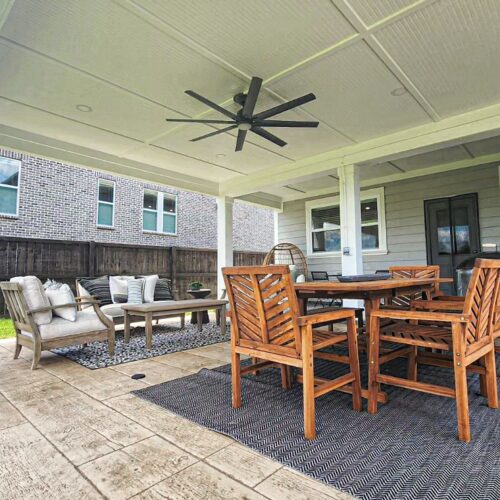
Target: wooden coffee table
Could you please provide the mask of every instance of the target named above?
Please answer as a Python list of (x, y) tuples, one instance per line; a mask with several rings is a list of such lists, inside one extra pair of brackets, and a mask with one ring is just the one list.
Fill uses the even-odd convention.
[(208, 299), (191, 299), (193, 300), (167, 301), (160, 301), (151, 303), (135, 304), (127, 304), (121, 306), (124, 311), (124, 339), (127, 344), (130, 338), (130, 327), (131, 317), (143, 317), (145, 321), (146, 343), (146, 347), (149, 351), (152, 347), (152, 327), (153, 319), (164, 316), (167, 314), (179, 314), (188, 312), (197, 313), (199, 331), (202, 331), (202, 312), (211, 309), (219, 310), (221, 319), (220, 324), (221, 332), (225, 332), (226, 328), (226, 322), (225, 311), (228, 301), (224, 300)]

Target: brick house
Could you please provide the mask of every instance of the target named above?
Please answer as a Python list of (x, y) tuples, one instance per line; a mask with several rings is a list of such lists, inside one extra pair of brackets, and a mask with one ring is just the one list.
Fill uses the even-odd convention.
[[(23, 237), (49, 239), (112, 242), (141, 245), (210, 248), (217, 248), (216, 202), (213, 197), (119, 176), (115, 176), (50, 160), (0, 149), (0, 237)], [(274, 243), (274, 220), (272, 210), (234, 201), (234, 250), (268, 251)]]

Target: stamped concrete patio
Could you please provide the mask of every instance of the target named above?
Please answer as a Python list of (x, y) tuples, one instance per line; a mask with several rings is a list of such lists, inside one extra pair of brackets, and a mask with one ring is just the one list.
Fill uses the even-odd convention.
[[(192, 374), (203, 367), (211, 368), (230, 362), (230, 344), (218, 344), (113, 367), (91, 371), (73, 362), (49, 352), (43, 353), (39, 370), (30, 371), (31, 352), (24, 349), (19, 360), (12, 360), (14, 340), (5, 340), (0, 342), (0, 493), (1, 499), (55, 498), (59, 500), (68, 498), (215, 499), (346, 499), (350, 497), (259, 455), (234, 441), (157, 407), (130, 394), (132, 390)], [(130, 375), (137, 372), (146, 373), (146, 379), (132, 380)]]

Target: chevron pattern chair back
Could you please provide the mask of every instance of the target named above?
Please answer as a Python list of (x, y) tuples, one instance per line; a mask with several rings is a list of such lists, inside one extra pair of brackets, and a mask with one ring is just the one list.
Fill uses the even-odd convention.
[(489, 342), (495, 334), (495, 330), (498, 325), (498, 312), (500, 288), (500, 260), (484, 259), (476, 259), (474, 268), (465, 300), (464, 309), (463, 313), (471, 316), (466, 326), (466, 341), (469, 346), (472, 344)]
[[(436, 265), (431, 265), (427, 266), (395, 266), (389, 267), (389, 271), (393, 279), (401, 279), (416, 278), (423, 279), (428, 278), (435, 279), (439, 279), (440, 275), (440, 268)], [(416, 300), (420, 300), (424, 298), (423, 293), (419, 292), (411, 295), (402, 295), (391, 299), (390, 304), (393, 306), (404, 308), (410, 308), (411, 301)], [(431, 297), (426, 297), (429, 299), (440, 294), (439, 283), (435, 283), (431, 291)]]
[(236, 345), (263, 350), (274, 353), (296, 357), (300, 355), (301, 342), (297, 318), (300, 314), (298, 302), (294, 289), (289, 267), (285, 265), (272, 265), (270, 266), (256, 266), (225, 268), (223, 272), (228, 296), (231, 304), (233, 324)]

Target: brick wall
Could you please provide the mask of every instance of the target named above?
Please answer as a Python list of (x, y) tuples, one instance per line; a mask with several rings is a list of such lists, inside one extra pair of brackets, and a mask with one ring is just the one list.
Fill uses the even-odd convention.
[[(0, 236), (39, 238), (66, 240), (109, 242), (128, 244), (206, 248), (216, 248), (216, 203), (213, 197), (184, 191), (127, 178), (104, 174), (93, 170), (69, 165), (0, 149), (0, 156), (22, 160), (18, 218), (0, 217)], [(234, 207), (234, 249), (248, 251), (267, 251), (272, 247), (274, 238), (272, 210), (235, 202)], [(142, 209), (144, 188), (176, 194), (178, 198), (177, 236), (146, 233), (142, 231)], [(96, 227), (97, 205), (97, 184), (99, 178), (115, 181), (115, 210), (114, 229), (104, 229)]]

